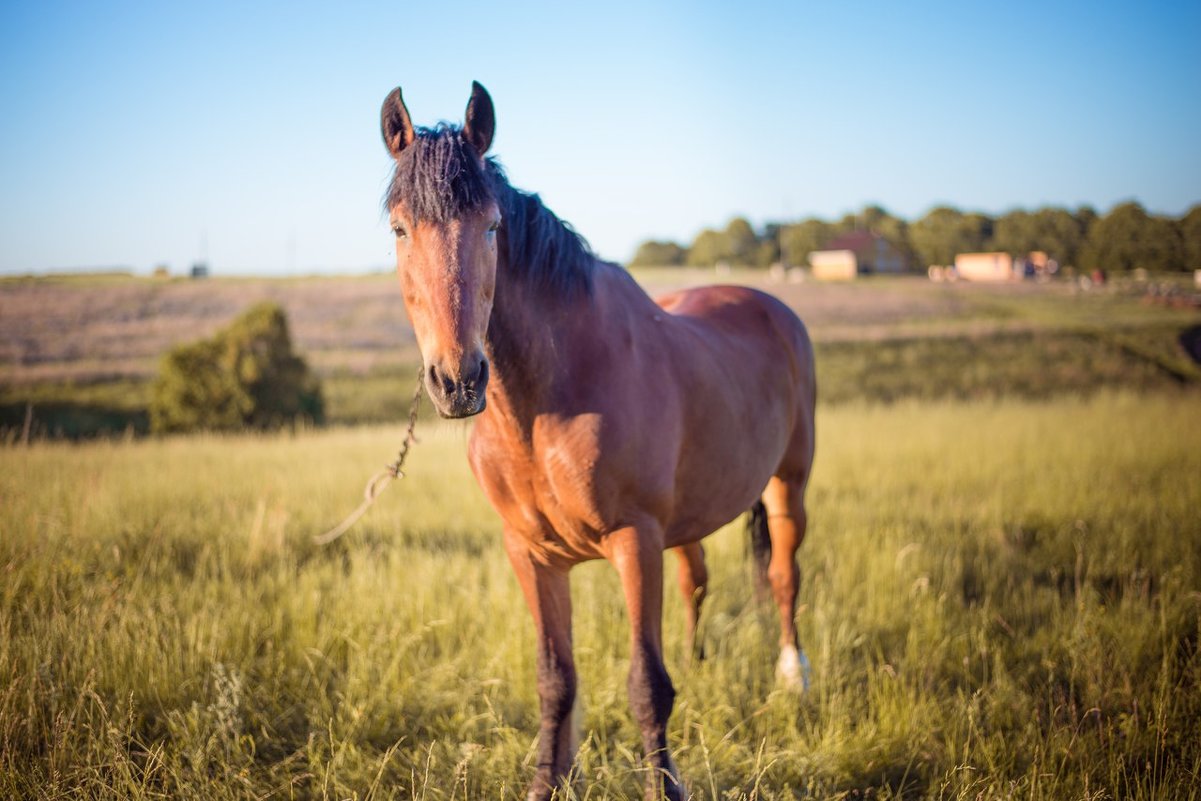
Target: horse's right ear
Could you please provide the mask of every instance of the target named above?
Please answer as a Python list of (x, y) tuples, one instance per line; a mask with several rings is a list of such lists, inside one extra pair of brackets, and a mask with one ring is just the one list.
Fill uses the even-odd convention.
[(397, 87), (386, 97), (381, 110), (381, 131), (386, 147), (394, 159), (398, 159), (403, 149), (411, 144), (415, 140), (416, 134), (402, 97), (401, 88)]

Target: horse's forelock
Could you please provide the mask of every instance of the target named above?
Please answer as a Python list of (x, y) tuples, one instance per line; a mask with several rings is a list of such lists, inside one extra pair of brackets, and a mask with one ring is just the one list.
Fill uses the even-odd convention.
[(510, 270), (541, 287), (555, 292), (590, 291), (593, 254), (585, 241), (569, 226), (551, 212), (536, 194), (529, 194), (511, 187), (501, 166), (494, 158), (481, 159), (463, 137), (461, 128), (444, 123), (432, 128), (418, 128), (415, 140), (401, 151), (385, 200), (387, 210), (400, 205), (417, 221), (445, 224), (492, 202), (498, 203), (502, 216), (502, 242), (503, 260)]
[(476, 211), (495, 199), (491, 171), (464, 140), (460, 128), (443, 123), (433, 128), (419, 128), (414, 142), (403, 150), (398, 158), (385, 200), (386, 210), (401, 205), (418, 221), (445, 223), (472, 211)]

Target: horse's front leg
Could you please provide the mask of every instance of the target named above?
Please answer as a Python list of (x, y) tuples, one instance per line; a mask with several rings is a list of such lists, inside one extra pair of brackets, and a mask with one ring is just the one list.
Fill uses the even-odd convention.
[(530, 801), (543, 801), (549, 798), (568, 776), (578, 743), (572, 717), (577, 690), (577, 678), (572, 655), (571, 610), (570, 587), (566, 570), (552, 568), (533, 560), (523, 537), (506, 531), (506, 550), (535, 621), (538, 645), (537, 658), (537, 685), (541, 710), (541, 720), (536, 775), (526, 797)]
[(608, 557), (619, 573), (629, 614), (631, 633), (631, 662), (628, 685), (631, 708), (640, 727), (645, 755), (651, 768), (646, 789), (647, 799), (665, 798), (675, 801), (686, 798), (686, 794), (667, 746), (666, 731), (674, 701), (675, 691), (662, 659), (663, 534), (658, 524), (648, 523), (615, 531), (608, 538)]

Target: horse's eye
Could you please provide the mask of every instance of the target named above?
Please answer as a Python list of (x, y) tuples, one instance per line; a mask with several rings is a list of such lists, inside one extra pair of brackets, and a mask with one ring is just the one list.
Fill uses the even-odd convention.
[(393, 234), (399, 239), (408, 237), (408, 231), (401, 225), (397, 224), (392, 227)]
[(488, 231), (490, 233), (494, 233), (499, 230), (500, 224), (500, 220), (496, 220), (489, 226)]

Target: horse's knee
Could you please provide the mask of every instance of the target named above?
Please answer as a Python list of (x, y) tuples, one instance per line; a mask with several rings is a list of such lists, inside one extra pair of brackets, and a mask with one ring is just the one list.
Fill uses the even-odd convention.
[(659, 730), (661, 734), (671, 713), (674, 704), (675, 690), (669, 675), (660, 659), (647, 654), (637, 655), (633, 658), (630, 671), (628, 688), (632, 710), (640, 725), (645, 729), (650, 728)]
[(550, 723), (559, 724), (566, 720), (572, 711), (578, 689), (577, 675), (573, 665), (547, 659), (538, 668), (538, 694), (541, 702), (543, 719)]

